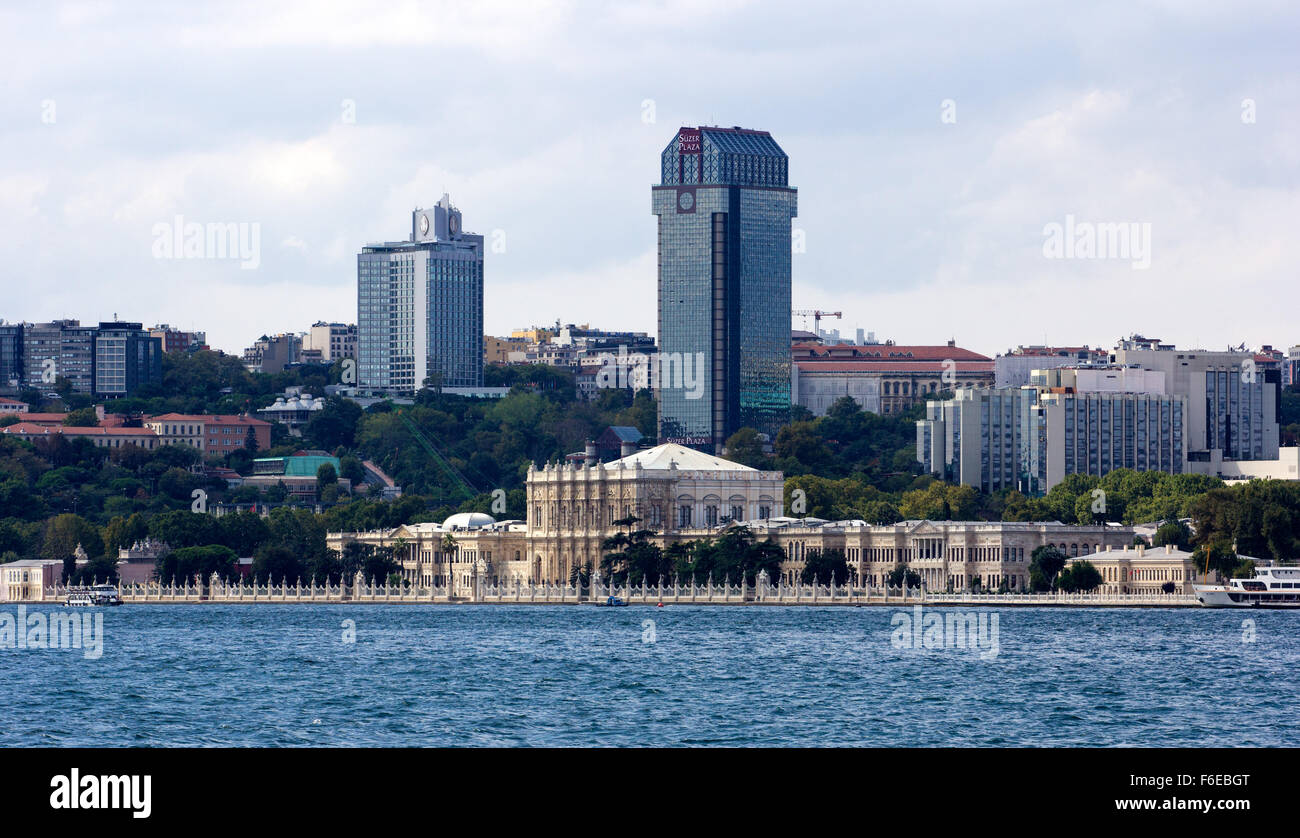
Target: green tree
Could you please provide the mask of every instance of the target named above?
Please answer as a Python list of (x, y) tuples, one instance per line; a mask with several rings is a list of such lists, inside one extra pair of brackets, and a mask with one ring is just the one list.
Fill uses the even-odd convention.
[(1047, 545), (1043, 545), (1035, 549), (1031, 554), (1031, 560), (1029, 566), (1029, 585), (1032, 592), (1044, 592), (1052, 589), (1057, 576), (1067, 564), (1067, 557), (1060, 549)]
[(845, 584), (849, 580), (850, 571), (844, 551), (840, 549), (833, 549), (824, 551), (813, 549), (806, 554), (804, 566), (801, 572), (801, 582), (808, 583), (829, 584), (832, 578), (837, 585)]
[(99, 423), (98, 415), (94, 407), (87, 407), (68, 412), (62, 422), (62, 426), (73, 427), (96, 427)]
[(766, 468), (770, 458), (764, 453), (762, 440), (757, 430), (751, 427), (742, 427), (728, 438), (725, 445), (727, 458), (734, 461), (750, 467), (762, 469)]
[(1102, 576), (1095, 566), (1086, 560), (1077, 560), (1058, 573), (1055, 582), (1055, 588), (1071, 593), (1077, 592), (1084, 593), (1096, 590), (1103, 582)]

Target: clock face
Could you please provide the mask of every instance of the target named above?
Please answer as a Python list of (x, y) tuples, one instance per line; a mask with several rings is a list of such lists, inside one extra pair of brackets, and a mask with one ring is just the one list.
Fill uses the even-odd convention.
[(430, 223), (427, 214), (422, 214), (419, 221), (419, 227), (421, 235), (425, 235), (429, 232)]
[(449, 215), (449, 228), (450, 232), (454, 234), (458, 232), (459, 222), (458, 217), (454, 215)]
[(689, 192), (681, 192), (678, 197), (678, 203), (680, 210), (690, 211), (694, 205), (694, 195)]

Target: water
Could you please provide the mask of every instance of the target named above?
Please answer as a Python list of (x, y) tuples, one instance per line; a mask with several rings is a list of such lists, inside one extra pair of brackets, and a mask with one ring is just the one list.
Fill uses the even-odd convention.
[[(411, 746), (731, 746), (1300, 745), (1300, 717), (1294, 700), (1300, 656), (1300, 613), (1183, 609), (998, 609), (998, 656), (987, 661), (970, 649), (897, 650), (891, 643), (891, 618), (904, 610), (888, 608), (456, 606), (130, 605), (104, 610), (104, 652), (97, 661), (76, 650), (0, 649), (0, 699), (6, 709), (5, 744), (37, 746)], [(1256, 642), (1242, 643), (1245, 619), (1256, 621)], [(348, 619), (355, 621), (355, 643), (342, 641)], [(645, 643), (646, 619), (653, 620), (654, 643)], [(57, 607), (29, 606), (28, 611), (59, 612)]]

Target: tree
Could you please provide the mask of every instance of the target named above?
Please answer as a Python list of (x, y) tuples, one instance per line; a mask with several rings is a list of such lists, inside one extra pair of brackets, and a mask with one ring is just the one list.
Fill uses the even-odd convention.
[(322, 463), (317, 470), (316, 479), (318, 492), (327, 486), (331, 486), (337, 484), (338, 480), (338, 475), (334, 466), (330, 463)]
[(727, 459), (755, 468), (765, 468), (770, 458), (764, 453), (762, 440), (757, 430), (751, 427), (742, 427), (728, 438), (725, 445)]
[(890, 587), (897, 587), (918, 588), (922, 586), (922, 579), (920, 574), (903, 564), (899, 564), (891, 571), (886, 576), (886, 584)]
[(46, 523), (40, 557), (47, 559), (65, 560), (73, 554), (79, 543), (90, 559), (103, 555), (103, 541), (97, 528), (78, 515), (70, 513), (65, 513), (53, 517)]
[(440, 543), (441, 551), (446, 558), (447, 566), (446, 582), (449, 596), (453, 588), (452, 584), (454, 569), (455, 558), (459, 550), (459, 545), (452, 533), (448, 532), (443, 535)]
[(1048, 545), (1044, 545), (1037, 548), (1032, 552), (1029, 567), (1029, 584), (1031, 591), (1042, 592), (1051, 590), (1057, 576), (1065, 566), (1067, 561), (1066, 555), (1059, 549)]
[(804, 566), (801, 573), (801, 582), (808, 583), (829, 584), (832, 578), (837, 585), (845, 584), (849, 580), (850, 571), (844, 551), (840, 549), (833, 549), (825, 551), (813, 549), (806, 554)]
[(87, 407), (68, 412), (62, 422), (62, 426), (73, 427), (94, 427), (98, 425), (99, 421), (98, 415), (94, 407)]
[(354, 489), (365, 481), (365, 470), (361, 460), (354, 455), (345, 455), (340, 462), (340, 476), (345, 479), (349, 480)]
[(1103, 582), (1102, 576), (1095, 566), (1086, 560), (1077, 560), (1058, 574), (1055, 583), (1055, 587), (1060, 590), (1071, 593), (1077, 592), (1084, 593), (1096, 590)]
[(188, 547), (175, 550), (158, 559), (155, 564), (155, 575), (159, 582), (166, 584), (188, 583), (196, 577), (206, 583), (215, 572), (223, 581), (230, 581), (238, 576), (237, 554), (225, 545), (213, 544), (204, 546)]
[(304, 577), (304, 567), (295, 554), (284, 547), (267, 545), (259, 549), (255, 555), (252, 567), (252, 575), (257, 582), (275, 584), (292, 584)]
[(1192, 534), (1188, 526), (1180, 520), (1170, 519), (1159, 525), (1152, 540), (1155, 546), (1173, 545), (1180, 550), (1186, 550), (1190, 549)]

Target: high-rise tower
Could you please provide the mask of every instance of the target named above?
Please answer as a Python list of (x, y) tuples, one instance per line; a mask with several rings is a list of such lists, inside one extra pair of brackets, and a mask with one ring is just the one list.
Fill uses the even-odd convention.
[(483, 236), (463, 232), (460, 213), (445, 194), (435, 207), (413, 211), (411, 240), (366, 245), (358, 256), (357, 356), (360, 387), (377, 390), (406, 393), (417, 391), (428, 381), (434, 386), (481, 387), (483, 380)]
[(658, 279), (660, 362), (658, 388), (660, 442), (676, 442), (716, 452), (730, 435), (744, 426), (772, 436), (789, 419), (791, 382), (790, 326), (791, 318), (792, 219), (797, 213), (797, 191), (788, 185), (788, 157), (768, 132), (738, 128), (682, 127), (661, 155), (662, 184), (652, 188), (652, 210), (658, 218)]

